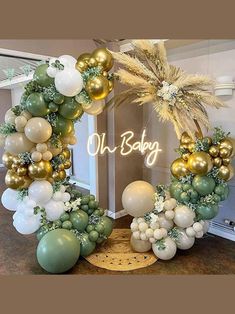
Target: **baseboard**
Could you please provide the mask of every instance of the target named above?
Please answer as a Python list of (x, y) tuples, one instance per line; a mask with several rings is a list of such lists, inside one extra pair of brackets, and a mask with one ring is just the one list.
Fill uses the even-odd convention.
[(113, 212), (108, 210), (106, 211), (106, 215), (111, 218), (116, 219), (120, 218), (127, 215), (127, 213), (125, 209), (122, 210), (117, 212)]
[(211, 223), (210, 221), (210, 227), (208, 231), (210, 233), (221, 237), (230, 240), (235, 241), (235, 233), (232, 228), (224, 225), (220, 223), (216, 223), (212, 221)]

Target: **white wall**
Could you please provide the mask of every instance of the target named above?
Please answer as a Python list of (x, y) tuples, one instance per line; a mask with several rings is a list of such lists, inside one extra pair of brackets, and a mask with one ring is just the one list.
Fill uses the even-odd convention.
[[(183, 50), (185, 48), (177, 49), (177, 55), (172, 52), (168, 60), (173, 64), (180, 67), (189, 73), (207, 74), (215, 78), (218, 76), (231, 75), (235, 78), (235, 49), (225, 50), (220, 47), (220, 49), (210, 49), (209, 45), (201, 54), (202, 51), (193, 48), (188, 53)], [(161, 124), (153, 113), (151, 104), (144, 108), (144, 120), (148, 130), (148, 134), (151, 140), (158, 140), (163, 151), (164, 152), (159, 154), (159, 158), (156, 167), (153, 169), (147, 169), (145, 166), (143, 170), (145, 180), (149, 181), (155, 185), (159, 183), (168, 183), (170, 178), (169, 167), (171, 163), (178, 155), (173, 151), (178, 145), (178, 141), (174, 132), (172, 124)], [(227, 107), (219, 110), (208, 108), (209, 117), (212, 127), (217, 126), (222, 126), (225, 131), (230, 131), (232, 136), (235, 137), (235, 90), (233, 96), (228, 98), (222, 98)], [(222, 223), (225, 217), (235, 221), (235, 181), (234, 179), (229, 182), (231, 191), (229, 199), (223, 203), (219, 215), (214, 219)]]

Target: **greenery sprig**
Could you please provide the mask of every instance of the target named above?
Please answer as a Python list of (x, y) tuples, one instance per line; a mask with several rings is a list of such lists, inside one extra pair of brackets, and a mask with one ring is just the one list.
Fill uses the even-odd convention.
[(93, 101), (92, 100), (89, 95), (84, 88), (78, 95), (76, 95), (75, 99), (78, 103), (83, 104), (89, 104)]
[(214, 133), (212, 137), (212, 143), (216, 145), (217, 144), (218, 144), (224, 139), (228, 136), (229, 136), (230, 132), (226, 133), (221, 127), (215, 127), (214, 129)]
[(156, 243), (158, 249), (161, 250), (165, 250), (166, 249), (165, 240), (163, 239), (159, 240), (157, 240)]
[(52, 127), (55, 127), (56, 125), (56, 123), (58, 119), (58, 115), (55, 113), (50, 113), (44, 117), (46, 118), (45, 119), (50, 123)]
[(180, 234), (179, 230), (175, 227), (173, 228), (172, 229), (168, 231), (168, 236), (174, 240), (176, 241), (179, 240)]
[(17, 106), (13, 106), (11, 109), (11, 110), (16, 116), (20, 116), (23, 111), (25, 111), (25, 108), (21, 105), (15, 105)]
[(62, 148), (62, 144), (60, 140), (60, 136), (54, 133), (52, 133), (52, 135), (50, 139), (49, 140), (50, 143), (53, 147), (58, 148)]
[(33, 161), (31, 157), (31, 153), (29, 152), (26, 152), (18, 154), (19, 159), (20, 158), (22, 166), (23, 165), (28, 165), (32, 163), (33, 163)]
[(64, 69), (64, 65), (57, 59), (58, 60), (54, 60), (56, 61), (52, 63), (51, 66), (59, 70), (63, 70)]
[(18, 191), (17, 195), (17, 199), (21, 201), (27, 196), (28, 196), (28, 189), (22, 189)]
[(90, 79), (97, 76), (101, 75), (102, 71), (103, 71), (102, 67), (98, 66), (96, 67), (88, 68), (87, 70), (82, 73), (82, 77), (85, 84), (89, 79)]
[(99, 223), (100, 219), (100, 217), (96, 215), (92, 214), (93, 215), (89, 216), (89, 219), (88, 224), (95, 225)]
[(198, 138), (195, 143), (194, 151), (196, 152), (205, 151), (203, 152), (208, 152), (210, 147), (209, 143), (207, 138), (198, 139), (200, 138)]
[(51, 86), (45, 87), (43, 89), (43, 96), (44, 96), (46, 100), (50, 101), (54, 101), (53, 100), (55, 96), (58, 92), (56, 89), (55, 85), (53, 84), (49, 85)]
[(58, 156), (53, 157), (51, 161), (51, 163), (53, 170), (56, 170), (54, 171), (58, 170), (59, 166), (64, 163), (65, 159), (66, 158), (62, 155), (58, 155)]
[(16, 132), (16, 129), (14, 125), (10, 123), (4, 123), (0, 125), (0, 134), (4, 136), (7, 136)]

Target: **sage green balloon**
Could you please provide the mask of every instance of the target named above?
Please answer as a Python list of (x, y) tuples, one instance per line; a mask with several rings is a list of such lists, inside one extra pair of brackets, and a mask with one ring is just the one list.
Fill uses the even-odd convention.
[(47, 71), (48, 65), (46, 64), (41, 64), (43, 65), (39, 65), (35, 70), (33, 78), (34, 78), (39, 85), (43, 87), (47, 87), (52, 84), (53, 84), (54, 80), (54, 78), (49, 77), (47, 73)]
[(64, 103), (60, 105), (59, 110), (60, 115), (67, 119), (72, 119), (70, 120), (76, 119), (82, 116), (83, 112), (82, 105), (77, 102), (76, 101), (74, 98), (69, 97), (65, 97)]
[(214, 179), (206, 176), (202, 176), (196, 175), (193, 180), (192, 184), (195, 190), (202, 196), (208, 195), (208, 194), (212, 193), (215, 187), (215, 183)]
[(26, 102), (27, 109), (33, 116), (38, 117), (42, 117), (48, 114), (49, 112), (49, 108), (48, 110), (47, 104), (44, 99), (43, 94), (35, 92), (29, 95)]
[(64, 101), (64, 95), (60, 94), (61, 93), (56, 93), (53, 99), (54, 103), (59, 104), (57, 105), (61, 105)]
[(199, 205), (196, 209), (196, 213), (199, 215), (200, 219), (207, 220), (214, 218), (217, 215), (219, 208), (217, 204), (213, 205)]
[(41, 240), (44, 235), (48, 233), (48, 231), (41, 227), (38, 231), (37, 230), (36, 236), (39, 242)]
[(104, 231), (101, 233), (107, 237), (109, 237), (111, 235), (113, 228), (113, 220), (110, 218), (106, 216), (102, 216), (101, 218), (100, 216), (100, 222), (104, 227)]
[(81, 236), (80, 239), (80, 255), (84, 257), (88, 256), (89, 255), (95, 250), (96, 244), (95, 242), (90, 241), (89, 236), (85, 231)]
[(88, 216), (86, 212), (82, 210), (78, 210), (70, 213), (70, 221), (72, 222), (73, 228), (77, 229), (78, 231), (83, 232), (86, 228), (88, 224)]
[(183, 188), (182, 184), (176, 181), (174, 182), (170, 185), (170, 193), (172, 197), (179, 201), (180, 201), (181, 197), (181, 193), (183, 192)]
[(78, 260), (80, 253), (80, 243), (76, 236), (70, 231), (65, 229), (56, 229), (49, 232), (43, 236), (38, 245), (37, 250), (37, 256), (38, 262), (43, 269), (50, 273), (63, 273), (69, 270), (75, 265)]
[(65, 136), (69, 135), (74, 129), (73, 121), (66, 119), (60, 115), (58, 115), (58, 117), (55, 122), (55, 125), (53, 127), (53, 132), (58, 135)]

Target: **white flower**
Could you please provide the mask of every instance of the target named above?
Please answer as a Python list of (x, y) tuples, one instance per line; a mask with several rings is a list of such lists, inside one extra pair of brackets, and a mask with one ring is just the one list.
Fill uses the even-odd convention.
[(155, 205), (155, 210), (159, 213), (163, 211), (164, 207), (164, 198), (163, 196), (159, 196), (156, 192), (155, 197), (155, 202), (154, 207)]
[(165, 81), (162, 82), (162, 87), (157, 93), (157, 95), (163, 99), (163, 100), (168, 101), (169, 101), (171, 106), (173, 106), (174, 105), (176, 101), (176, 97), (179, 89), (178, 88), (178, 87)]
[(153, 213), (150, 214), (151, 219), (151, 223), (152, 222), (154, 223), (158, 221), (158, 215), (157, 215)]

